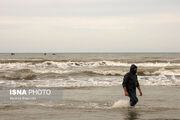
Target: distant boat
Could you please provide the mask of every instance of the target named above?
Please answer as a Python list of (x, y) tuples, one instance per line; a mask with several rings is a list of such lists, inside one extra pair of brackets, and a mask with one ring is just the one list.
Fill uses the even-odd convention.
[(15, 55), (15, 53), (11, 53), (11, 55)]
[(47, 55), (47, 53), (44, 53), (44, 55)]
[(57, 55), (54, 53), (52, 53), (52, 55)]

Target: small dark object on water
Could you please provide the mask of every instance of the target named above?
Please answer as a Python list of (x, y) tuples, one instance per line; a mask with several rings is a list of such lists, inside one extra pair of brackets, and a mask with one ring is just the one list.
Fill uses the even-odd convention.
[(11, 55), (15, 55), (15, 53), (11, 53)]
[(52, 55), (57, 55), (54, 53), (52, 53)]
[(47, 53), (44, 53), (44, 55), (47, 55)]
[(80, 64), (79, 63), (75, 63), (75, 65), (79, 66)]

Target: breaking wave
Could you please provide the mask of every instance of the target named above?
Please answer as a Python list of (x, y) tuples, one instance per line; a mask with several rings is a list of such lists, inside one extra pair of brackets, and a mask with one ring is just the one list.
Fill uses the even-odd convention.
[[(78, 87), (107, 86), (111, 86), (122, 85), (123, 75), (129, 71), (129, 66), (133, 63), (118, 61), (119, 60), (111, 61), (104, 60), (100, 61), (79, 61), (57, 60), (31, 59), (21, 59), (23, 60), (15, 59), (0, 59), (0, 85), (8, 85), (6, 86), (13, 85), (18, 86), (25, 85), (30, 86), (28, 85), (37, 86), (51, 86), (49, 87), (57, 86), (71, 88)], [(147, 62), (135, 63), (138, 67), (138, 73), (139, 82), (143, 85), (180, 85), (180, 63), (170, 62), (159, 62), (145, 61)]]
[(21, 70), (10, 71), (2, 74), (1, 72), (0, 76), (1, 75), (0, 77), (4, 79), (11, 80), (31, 80), (35, 78), (36, 76), (34, 72), (32, 70), (28, 69), (19, 69)]
[[(121, 66), (128, 67), (133, 63), (129, 63), (118, 61), (104, 61), (82, 62), (76, 62), (61, 60), (63, 61), (49, 61), (43, 60), (39, 59), (41, 60), (7, 60), (3, 62), (1, 59), (0, 66), (1, 68), (5, 67), (9, 67), (10, 68), (16, 65), (17, 66), (30, 65), (28, 66), (45, 67), (47, 66), (52, 67), (62, 68), (75, 67), (90, 67), (107, 66)], [(156, 63), (150, 62), (144, 62), (140, 63), (136, 63), (137, 66), (142, 67), (163, 67), (176, 66), (180, 66), (180, 63), (163, 62), (154, 62)]]
[[(24, 86), (47, 87), (57, 87), (70, 88), (74, 88), (93, 87), (100, 87), (117, 86), (121, 86), (122, 84), (123, 76), (96, 76), (88, 77), (90, 76), (85, 77), (79, 76), (78, 77), (74, 76), (67, 76), (69, 77), (62, 78), (46, 79), (37, 79), (37, 78), (33, 80), (0, 80), (0, 86), (15, 86), (17, 87)], [(175, 86), (180, 85), (180, 77), (172, 76), (159, 75), (157, 76), (140, 76), (138, 77), (140, 85), (157, 86)]]
[[(114, 76), (120, 77), (124, 76), (126, 72), (128, 72), (127, 70), (111, 69), (113, 70), (104, 69), (106, 70), (100, 69), (77, 69), (67, 70), (49, 69), (45, 69), (47, 70), (41, 69), (25, 69), (25, 68), (23, 69), (14, 70), (2, 71), (0, 73), (0, 79), (13, 80), (32, 80), (37, 78), (40, 79), (48, 78), (46, 79), (63, 78), (81, 76), (86, 77), (107, 76), (107, 77), (109, 76), (116, 77)], [(167, 70), (163, 68), (159, 68), (161, 69), (155, 69), (139, 70), (137, 74), (140, 76), (145, 76), (143, 77), (149, 76), (151, 76), (150, 77), (163, 75), (169, 77), (173, 76), (178, 77), (180, 76), (180, 71), (179, 69), (171, 70)]]

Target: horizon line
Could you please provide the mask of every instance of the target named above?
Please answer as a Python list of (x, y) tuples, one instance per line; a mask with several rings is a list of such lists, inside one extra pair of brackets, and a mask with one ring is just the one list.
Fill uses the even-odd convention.
[(180, 52), (169, 52), (165, 51), (161, 52), (156, 51), (154, 52), (148, 52), (150, 51), (146, 52), (86, 52), (88, 51), (84, 52), (74, 52), (70, 51), (72, 52), (0, 52), (0, 54), (4, 54), (15, 53), (19, 54), (24, 53), (48, 53), (46, 54), (50, 53), (48, 54), (55, 53), (180, 53)]

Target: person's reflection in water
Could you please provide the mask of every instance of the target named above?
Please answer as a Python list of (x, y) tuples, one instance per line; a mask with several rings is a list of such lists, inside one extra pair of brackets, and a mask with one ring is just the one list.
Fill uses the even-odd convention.
[(124, 120), (134, 120), (139, 119), (140, 114), (138, 112), (136, 109), (128, 109), (125, 117)]

